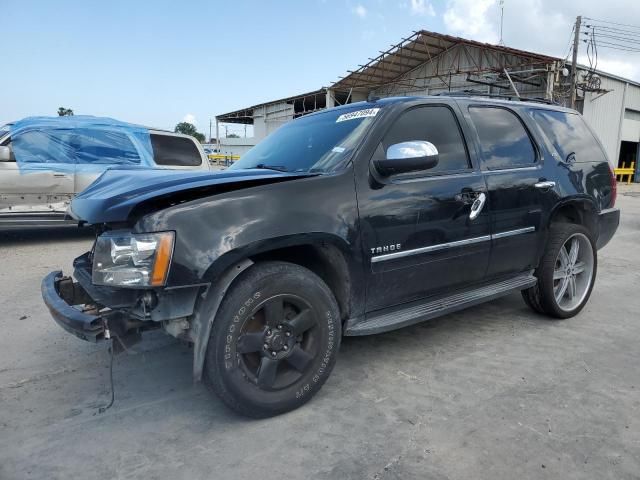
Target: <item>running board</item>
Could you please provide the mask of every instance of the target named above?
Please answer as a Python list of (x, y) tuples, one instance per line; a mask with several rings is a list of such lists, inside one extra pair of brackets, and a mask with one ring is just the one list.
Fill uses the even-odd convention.
[(344, 334), (348, 336), (357, 336), (381, 333), (404, 327), (447, 314), (503, 296), (515, 291), (523, 290), (534, 286), (537, 281), (536, 277), (528, 273), (496, 283), (479, 287), (472, 290), (433, 300), (413, 302), (409, 304), (391, 309), (385, 309), (380, 312), (372, 312), (364, 319), (352, 325), (347, 324)]

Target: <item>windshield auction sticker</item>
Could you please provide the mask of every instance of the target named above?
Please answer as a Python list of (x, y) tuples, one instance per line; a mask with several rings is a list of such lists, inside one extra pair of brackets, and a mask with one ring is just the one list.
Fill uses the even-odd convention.
[(367, 117), (375, 117), (380, 109), (381, 108), (372, 108), (368, 109), (360, 110), (340, 115), (337, 119), (335, 123), (351, 120)]

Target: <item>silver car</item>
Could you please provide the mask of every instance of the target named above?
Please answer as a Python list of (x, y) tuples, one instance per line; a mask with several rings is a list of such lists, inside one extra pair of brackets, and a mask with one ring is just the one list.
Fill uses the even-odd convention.
[[(113, 129), (104, 124), (92, 126), (91, 119), (85, 125), (79, 117), (75, 119), (65, 119), (43, 118), (41, 123), (35, 119), (29, 123), (29, 128), (16, 128), (22, 124), (18, 122), (0, 127), (0, 226), (9, 226), (35, 224), (54, 224), (68, 221), (66, 214), (67, 208), (73, 197), (82, 191), (108, 168), (131, 168), (133, 176), (138, 168), (150, 168), (210, 171), (208, 159), (201, 146), (193, 137), (172, 132), (133, 126), (145, 132), (145, 141), (141, 141), (135, 130), (124, 128), (122, 122), (116, 122)], [(28, 153), (20, 155), (21, 149)]]

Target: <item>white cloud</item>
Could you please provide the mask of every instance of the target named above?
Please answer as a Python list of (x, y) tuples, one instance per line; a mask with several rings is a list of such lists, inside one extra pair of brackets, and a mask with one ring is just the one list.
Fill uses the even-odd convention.
[[(506, 46), (564, 58), (568, 51), (569, 44), (572, 39), (570, 34), (577, 15), (587, 12), (590, 17), (611, 22), (639, 24), (629, 19), (640, 18), (640, 2), (629, 0), (617, 0), (606, 2), (599, 0), (564, 0), (560, 2), (556, 0), (506, 0), (504, 4), (504, 18), (503, 39)], [(446, 33), (484, 42), (497, 43), (500, 38), (500, 10), (498, 0), (447, 0), (443, 19)], [(602, 48), (598, 48), (598, 69), (607, 72), (640, 81), (640, 54)], [(579, 63), (588, 63), (586, 57), (586, 45), (581, 43), (579, 49)], [(583, 26), (594, 21), (583, 18)]]
[[(596, 68), (601, 71), (611, 73), (626, 78), (640, 80), (640, 69), (637, 62), (614, 59), (606, 59), (599, 58), (597, 64)], [(588, 57), (580, 55), (577, 60), (579, 64), (589, 65)], [(599, 53), (599, 57), (601, 57), (603, 53)]]
[(193, 114), (189, 113), (183, 117), (183, 122), (186, 122), (195, 125), (197, 125), (197, 122), (196, 118)]
[(361, 18), (365, 18), (367, 15), (367, 9), (361, 4), (359, 4), (352, 8), (352, 13)]
[(499, 39), (497, 37), (495, 27), (491, 22), (489, 18), (489, 12), (490, 8), (496, 5), (496, 0), (454, 0), (449, 2), (443, 17), (445, 25), (449, 31), (458, 35), (466, 36), (479, 41), (496, 43)]
[(431, 16), (435, 16), (435, 11), (431, 3), (426, 0), (410, 0), (410, 10), (412, 14), (416, 15)]

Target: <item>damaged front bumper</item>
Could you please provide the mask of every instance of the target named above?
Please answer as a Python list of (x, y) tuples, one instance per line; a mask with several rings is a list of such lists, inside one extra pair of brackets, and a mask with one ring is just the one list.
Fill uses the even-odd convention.
[(42, 297), (54, 320), (65, 330), (86, 341), (97, 342), (107, 338), (116, 337), (120, 340), (117, 344), (129, 346), (140, 341), (142, 332), (162, 328), (171, 335), (184, 340), (191, 341), (190, 318), (193, 314), (197, 296), (205, 284), (184, 286), (176, 288), (136, 289), (92, 285), (90, 255), (87, 253), (75, 259), (73, 277), (66, 276), (60, 271), (51, 272), (43, 279), (41, 287)]
[(42, 297), (53, 318), (62, 328), (80, 338), (94, 343), (105, 338), (105, 320), (99, 315), (89, 314), (75, 306), (88, 304), (91, 300), (86, 291), (69, 277), (64, 277), (61, 271), (55, 271), (48, 274), (43, 280), (41, 285)]

